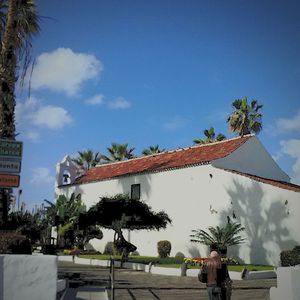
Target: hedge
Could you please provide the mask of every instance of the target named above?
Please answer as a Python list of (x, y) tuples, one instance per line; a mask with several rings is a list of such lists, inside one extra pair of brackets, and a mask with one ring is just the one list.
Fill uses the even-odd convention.
[(296, 246), (291, 250), (286, 250), (281, 252), (280, 254), (281, 266), (294, 266), (300, 264), (300, 246)]

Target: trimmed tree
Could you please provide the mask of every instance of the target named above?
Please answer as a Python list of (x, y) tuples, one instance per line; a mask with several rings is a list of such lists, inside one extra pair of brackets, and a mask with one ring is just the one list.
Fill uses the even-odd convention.
[(101, 197), (99, 202), (95, 205), (91, 207), (87, 213), (81, 214), (79, 221), (80, 226), (95, 225), (99, 225), (105, 228), (114, 230), (114, 244), (119, 249), (122, 254), (122, 262), (127, 260), (129, 253), (134, 251), (138, 248), (129, 242), (124, 238), (122, 230), (126, 229), (133, 230), (140, 230), (144, 229), (149, 230), (156, 230), (165, 229), (168, 223), (171, 223), (171, 220), (167, 214), (163, 211), (156, 213), (152, 211), (151, 207), (144, 202), (143, 201), (131, 199), (127, 194), (118, 194), (111, 197)]

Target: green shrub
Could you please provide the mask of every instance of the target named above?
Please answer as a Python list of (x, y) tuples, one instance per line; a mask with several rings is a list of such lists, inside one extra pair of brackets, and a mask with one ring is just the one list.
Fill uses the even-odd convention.
[(105, 248), (103, 254), (108, 255), (121, 255), (121, 252), (111, 240), (110, 242), (107, 242), (106, 246), (105, 244)]
[[(3, 254), (21, 254), (22, 250), (22, 243), (26, 243), (23, 245), (27, 248), (23, 250), (25, 250), (26, 254), (31, 254), (31, 252), (31, 246), (29, 251), (28, 247), (28, 243), (24, 242), (26, 241), (26, 237), (22, 235), (12, 231), (3, 231), (1, 232), (0, 233), (0, 253)], [(29, 252), (30, 252), (30, 253), (26, 253)]]
[(114, 243), (112, 242), (107, 242), (105, 246), (103, 254), (109, 255), (113, 255), (114, 253)]
[(293, 249), (293, 251), (297, 252), (295, 253), (300, 253), (300, 246), (295, 246)]
[(281, 252), (280, 254), (281, 266), (294, 266), (300, 264), (300, 247), (298, 246), (297, 246), (292, 249), (294, 250), (286, 250)]
[(135, 256), (140, 256), (139, 252), (136, 250), (131, 253), (130, 254), (130, 255)]
[(44, 254), (51, 255), (55, 255), (56, 253), (56, 249), (57, 251), (56, 245), (50, 244), (46, 244), (42, 246), (42, 248), (41, 252)]
[(177, 252), (175, 255), (176, 259), (178, 257), (182, 258), (185, 258), (185, 255), (181, 252)]
[(162, 240), (157, 243), (157, 247), (158, 253), (160, 258), (165, 258), (169, 256), (171, 252), (171, 244), (170, 242), (166, 240)]

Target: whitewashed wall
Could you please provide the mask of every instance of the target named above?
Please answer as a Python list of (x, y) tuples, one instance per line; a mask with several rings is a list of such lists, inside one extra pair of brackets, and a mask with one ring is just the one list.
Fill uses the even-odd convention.
[[(155, 211), (165, 210), (174, 222), (166, 230), (131, 232), (130, 236), (131, 240), (138, 248), (139, 254), (150, 255), (157, 255), (157, 242), (164, 239), (172, 241), (172, 255), (179, 251), (183, 252), (187, 256), (198, 255), (199, 251), (202, 256), (206, 255), (207, 248), (190, 242), (191, 229), (205, 229), (209, 226), (226, 224), (228, 215), (232, 221), (241, 222), (247, 229), (245, 233), (248, 241), (239, 247), (233, 247), (230, 251), (233, 255), (248, 263), (272, 264), (277, 265), (279, 261), (279, 254), (282, 249), (289, 249), (300, 242), (299, 220), (300, 214), (300, 193), (289, 191), (255, 181), (243, 176), (235, 174), (207, 165), (199, 166), (145, 175), (130, 176), (117, 179), (59, 189), (69, 197), (73, 191), (82, 194), (82, 198), (88, 207), (98, 202), (100, 196), (130, 192), (131, 184), (141, 183), (141, 199), (145, 200)], [(102, 252), (106, 242), (113, 240), (113, 231), (104, 230), (104, 238), (100, 241), (96, 241), (93, 245)], [(233, 211), (238, 219), (233, 219)]]

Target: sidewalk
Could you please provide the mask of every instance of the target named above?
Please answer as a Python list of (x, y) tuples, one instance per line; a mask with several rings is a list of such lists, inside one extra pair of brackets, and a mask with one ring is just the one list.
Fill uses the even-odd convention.
[[(153, 299), (170, 300), (185, 300), (183, 299), (195, 300), (206, 299), (207, 297), (205, 284), (200, 283), (197, 278), (189, 277), (184, 277), (168, 276), (151, 274), (144, 272), (125, 269), (116, 269), (115, 276), (115, 300), (130, 300), (134, 299), (143, 300)], [(60, 274), (75, 273), (79, 280), (94, 286), (106, 288), (109, 296), (110, 295), (109, 284), (109, 269), (95, 266), (86, 266), (63, 262), (59, 262), (59, 268), (58, 270)], [(271, 286), (276, 286), (276, 279), (267, 279), (265, 280), (255, 280), (233, 281), (233, 289), (232, 300), (265, 300), (269, 299), (269, 290)], [(80, 298), (83, 299), (94, 299), (92, 298)]]

